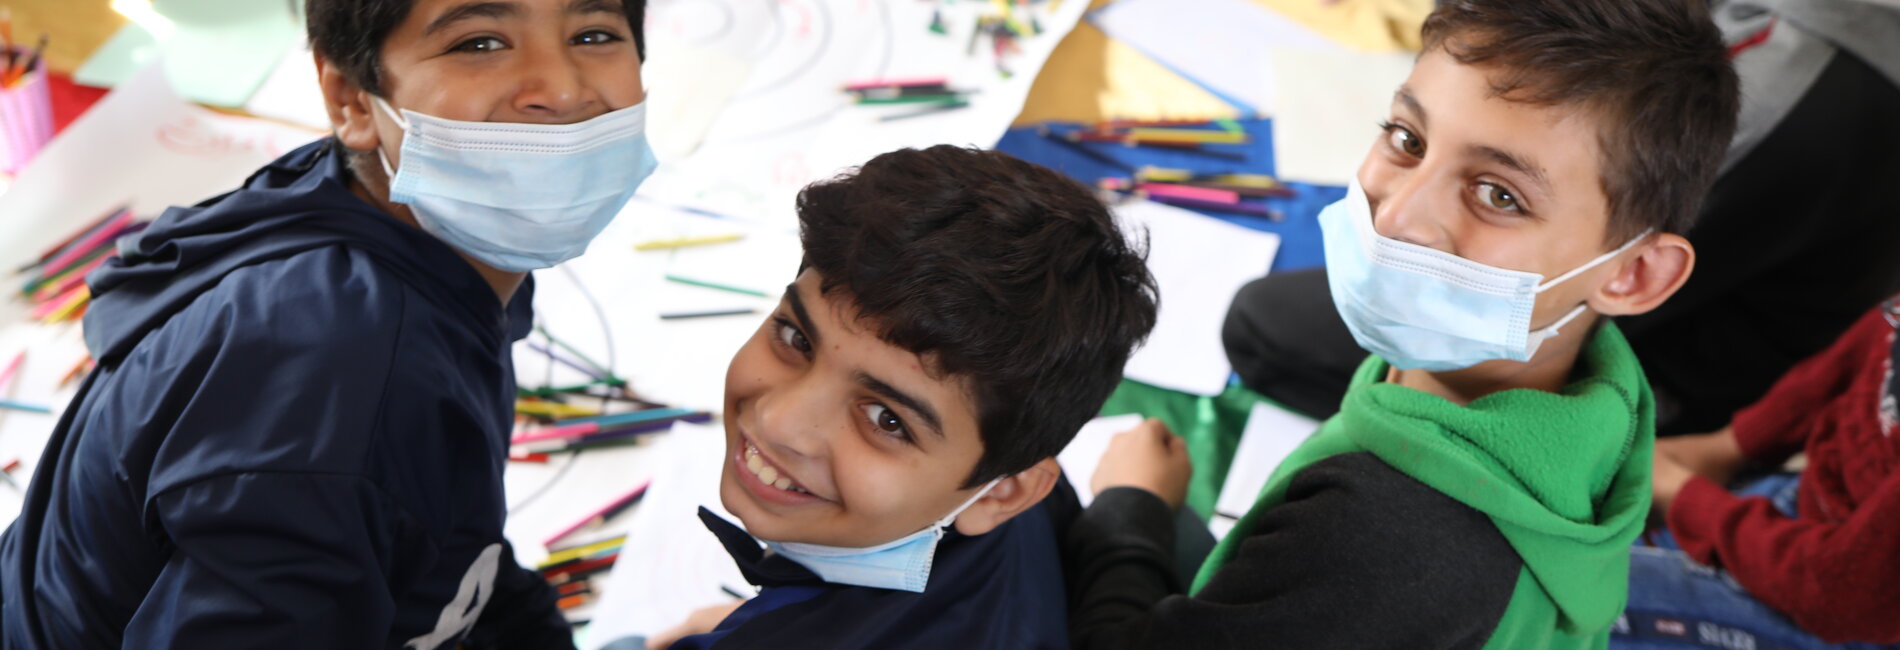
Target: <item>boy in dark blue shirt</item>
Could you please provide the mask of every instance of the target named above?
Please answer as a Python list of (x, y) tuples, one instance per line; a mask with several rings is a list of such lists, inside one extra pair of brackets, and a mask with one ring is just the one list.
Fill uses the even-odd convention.
[(0, 648), (566, 648), (573, 641), (546, 582), (518, 565), (505, 538), (502, 481), (515, 389), (510, 347), (532, 325), (530, 272), (580, 254), (651, 170), (640, 77), (643, 0), (308, 0), (308, 27), (335, 135), (291, 153), (254, 174), (242, 188), (194, 207), (169, 210), (88, 280), (94, 299), (85, 321), (86, 341), (98, 364), (56, 426), (19, 518), (0, 539)]
[(1128, 242), (1099, 198), (1058, 173), (995, 152), (940, 146), (881, 154), (853, 173), (806, 187), (798, 202), (805, 261), (778, 308), (733, 358), (727, 376), (724, 422), (727, 444), (720, 499), (737, 523), (701, 514), (761, 594), (741, 605), (706, 611), (648, 645), (661, 648), (1067, 648), (1065, 589), (1057, 540), (1077, 508), (1054, 458), (1114, 390), (1130, 351), (1154, 326), (1156, 294), (1142, 254)]

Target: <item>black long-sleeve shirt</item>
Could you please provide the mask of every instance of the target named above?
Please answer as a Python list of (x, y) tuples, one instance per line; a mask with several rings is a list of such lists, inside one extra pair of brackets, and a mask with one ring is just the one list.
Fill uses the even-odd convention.
[(1232, 557), (1197, 595), (1186, 596), (1172, 568), (1173, 527), (1168, 506), (1153, 494), (1133, 487), (1103, 491), (1073, 525), (1064, 544), (1071, 587), (1071, 641), (1078, 650), (1125, 648), (1477, 648), (1484, 644), (1505, 612), (1519, 578), (1522, 560), (1488, 517), (1383, 463), (1368, 452), (1337, 455), (1310, 465), (1291, 480), (1284, 503), (1263, 514)]

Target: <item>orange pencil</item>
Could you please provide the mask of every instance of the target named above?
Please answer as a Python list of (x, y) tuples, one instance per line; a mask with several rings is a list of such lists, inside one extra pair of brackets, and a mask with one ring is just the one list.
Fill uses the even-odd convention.
[(93, 361), (90, 355), (84, 355), (81, 359), (64, 374), (58, 384), (58, 388), (63, 388), (80, 376), (87, 370)]

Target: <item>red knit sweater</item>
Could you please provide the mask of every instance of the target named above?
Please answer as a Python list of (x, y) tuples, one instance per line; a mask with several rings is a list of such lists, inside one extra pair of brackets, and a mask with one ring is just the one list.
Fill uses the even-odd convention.
[(1667, 522), (1685, 551), (1702, 563), (1723, 566), (1753, 597), (1791, 617), (1796, 624), (1825, 640), (1900, 643), (1900, 438), (1896, 437), (1894, 380), (1895, 330), (1878, 308), (1863, 317), (1831, 347), (1795, 366), (1758, 402), (1736, 413), (1731, 424), (1743, 454), (1752, 461), (1778, 465), (1797, 452), (1806, 451), (1808, 464), (1800, 476), (1797, 520), (1782, 516), (1766, 498), (1737, 498), (1709, 479), (1691, 479), (1667, 513)]

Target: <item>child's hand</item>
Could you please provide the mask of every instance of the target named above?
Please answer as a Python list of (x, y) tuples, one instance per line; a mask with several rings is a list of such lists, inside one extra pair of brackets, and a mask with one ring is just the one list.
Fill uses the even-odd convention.
[(1183, 502), (1192, 467), (1183, 440), (1174, 434), (1158, 419), (1150, 418), (1131, 430), (1117, 435), (1112, 439), (1091, 480), (1091, 491), (1098, 494), (1110, 488), (1124, 486), (1141, 488), (1157, 495), (1172, 508), (1179, 508)]
[(1656, 453), (1668, 456), (1678, 464), (1692, 473), (1708, 478), (1720, 485), (1727, 485), (1746, 462), (1735, 438), (1732, 428), (1725, 428), (1715, 433), (1677, 436), (1658, 439), (1655, 444)]
[(721, 605), (716, 605), (700, 609), (693, 613), (682, 623), (648, 638), (647, 643), (647, 650), (664, 650), (684, 637), (711, 632), (728, 616), (745, 602), (744, 600)]
[(1659, 449), (1653, 456), (1652, 475), (1652, 511), (1661, 514), (1665, 514), (1683, 487), (1695, 474), (1676, 460)]

